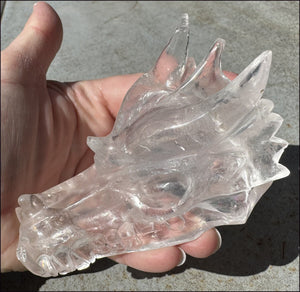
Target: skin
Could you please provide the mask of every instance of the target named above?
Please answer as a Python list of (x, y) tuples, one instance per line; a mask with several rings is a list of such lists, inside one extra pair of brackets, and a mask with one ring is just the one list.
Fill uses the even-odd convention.
[[(104, 79), (66, 83), (46, 80), (46, 73), (61, 44), (63, 34), (61, 21), (55, 11), (47, 3), (39, 2), (34, 7), (33, 12), (19, 36), (1, 53), (1, 152), (2, 156), (1, 167), (1, 272), (10, 271), (21, 271), (26, 269), (16, 258), (16, 250), (18, 239), (19, 223), (14, 210), (18, 206), (17, 201), (20, 194), (29, 193), (38, 193), (60, 183), (84, 170), (93, 163), (93, 153), (86, 145), (86, 136), (105, 136), (111, 131), (123, 98), (130, 87), (142, 74), (136, 74), (110, 77)], [(156, 250), (119, 255), (111, 258), (117, 262), (148, 272), (165, 272), (175, 267), (181, 262), (183, 255), (179, 248), (175, 246)], [(216, 229), (211, 229), (194, 241), (182, 244), (180, 248), (193, 257), (202, 258), (209, 256), (218, 250), (222, 241)], [(228, 78), (233, 79), (236, 75), (225, 71)]]

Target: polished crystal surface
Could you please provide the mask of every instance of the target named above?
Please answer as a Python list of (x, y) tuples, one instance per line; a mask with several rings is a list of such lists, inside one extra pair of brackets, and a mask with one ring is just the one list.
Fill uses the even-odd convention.
[(82, 173), (40, 194), (26, 194), (19, 197), (19, 206), (16, 210), (20, 223), (20, 231), (17, 257), (32, 273), (45, 277), (55, 276), (86, 268), (98, 258), (124, 253), (153, 249), (174, 245), (193, 240), (214, 226), (245, 223), (256, 203), (274, 180), (287, 176), (290, 172), (278, 162), (288, 142), (274, 136), (284, 120), (279, 115), (272, 112), (273, 102), (262, 98), (268, 78), (271, 62), (271, 51), (265, 51), (231, 82), (222, 74), (220, 57), (225, 43), (223, 39), (217, 39), (206, 58), (197, 67), (193, 58), (188, 57), (188, 43), (189, 39), (188, 16), (184, 13), (180, 24), (152, 70), (141, 77), (127, 93), (117, 117), (112, 132), (104, 138), (89, 137), (87, 143), (95, 153), (95, 163)]

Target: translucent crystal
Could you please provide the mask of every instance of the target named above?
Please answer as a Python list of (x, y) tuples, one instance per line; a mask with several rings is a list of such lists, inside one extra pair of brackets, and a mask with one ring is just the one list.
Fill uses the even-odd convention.
[(288, 142), (274, 136), (284, 120), (278, 114), (272, 113), (273, 103), (262, 97), (268, 78), (271, 61), (271, 51), (263, 52), (232, 82), (222, 74), (220, 58), (225, 42), (221, 39), (217, 39), (206, 58), (196, 67), (194, 60), (188, 57), (187, 51), (189, 38), (188, 18), (185, 13), (180, 24), (152, 70), (141, 77), (127, 93), (115, 122), (112, 132), (104, 138), (89, 137), (87, 143), (95, 153), (95, 163), (82, 173), (40, 194), (22, 195), (18, 200), (20, 207), (16, 209), (20, 224), (19, 243), (17, 251), (18, 259), (33, 273), (45, 277), (52, 276), (86, 268), (98, 258), (124, 253), (153, 249), (175, 245), (195, 239), (208, 229), (219, 225), (244, 223), (257, 202), (273, 181), (288, 176), (289, 170), (277, 162)]

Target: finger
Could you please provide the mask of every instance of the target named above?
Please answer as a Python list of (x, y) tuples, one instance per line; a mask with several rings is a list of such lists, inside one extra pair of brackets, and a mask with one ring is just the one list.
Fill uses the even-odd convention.
[[(135, 74), (123, 75), (104, 78), (105, 79), (82, 81), (72, 83), (72, 88), (74, 92), (84, 92), (87, 100), (86, 103), (90, 103), (92, 107), (96, 107), (97, 109), (97, 104), (102, 106), (104, 105), (109, 111), (113, 118), (115, 118), (120, 108), (122, 102), (127, 92), (137, 79), (142, 76), (142, 73), (137, 73)], [(76, 102), (79, 103), (83, 103), (84, 99), (82, 98)], [(83, 97), (83, 94), (79, 95)]]
[(62, 25), (59, 17), (51, 6), (43, 2), (39, 2), (34, 5), (32, 14), (25, 25), (22, 31), (6, 50), (9, 50), (10, 54), (17, 55), (16, 62), (23, 62), (24, 67), (31, 71), (33, 66), (36, 70), (40, 69), (44, 73), (45, 73), (60, 47), (62, 40), (63, 31), (62, 30)]
[(222, 241), (220, 233), (214, 228), (204, 233), (197, 239), (193, 241), (182, 244), (177, 247), (173, 246), (155, 250), (151, 250), (147, 251), (124, 254), (111, 257), (114, 261), (147, 272), (163, 272), (168, 271), (181, 264), (185, 260), (185, 256), (179, 249), (180, 247), (183, 251), (191, 256), (198, 258), (204, 258), (209, 256), (213, 254), (221, 247)]
[(125, 254), (109, 257), (119, 263), (127, 265), (136, 269), (141, 270), (147, 272), (155, 273), (159, 273), (168, 271), (172, 269), (182, 262), (183, 254), (180, 249), (174, 246), (175, 247), (167, 247), (155, 250), (152, 250)]
[(133, 74), (122, 76), (117, 76), (106, 78), (101, 80), (100, 84), (99, 84), (103, 94), (103, 96), (107, 103), (107, 106), (110, 111), (115, 118), (119, 110), (123, 100), (127, 92), (132, 86), (142, 75), (142, 73), (135, 73), (137, 74)]
[(217, 229), (214, 228), (207, 231), (200, 236), (200, 237), (195, 240), (179, 245), (179, 247), (183, 249), (185, 252), (191, 256), (198, 258), (205, 258), (215, 253), (221, 247), (222, 241), (221, 236)]

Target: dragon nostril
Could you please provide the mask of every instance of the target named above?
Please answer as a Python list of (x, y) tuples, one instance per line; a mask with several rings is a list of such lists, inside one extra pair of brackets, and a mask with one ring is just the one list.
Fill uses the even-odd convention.
[(30, 197), (31, 205), (35, 210), (39, 210), (43, 208), (44, 206), (44, 205), (41, 199), (39, 198), (35, 195), (31, 195)]

